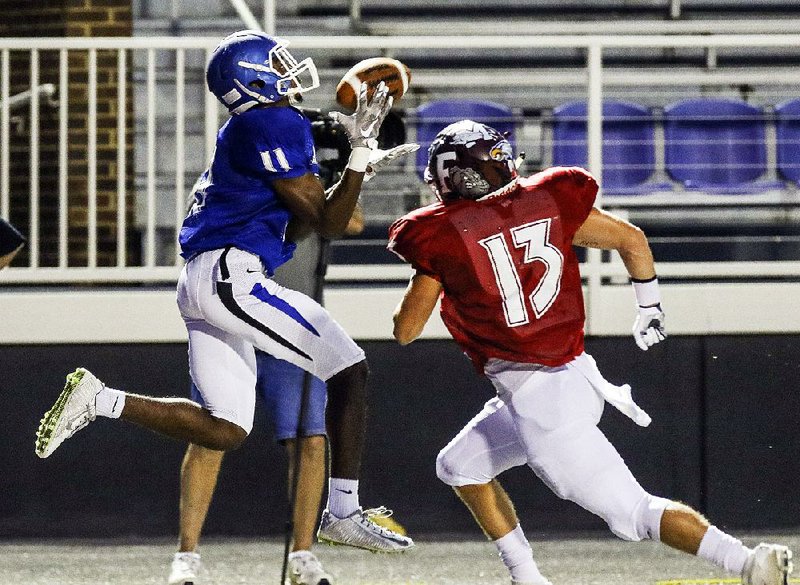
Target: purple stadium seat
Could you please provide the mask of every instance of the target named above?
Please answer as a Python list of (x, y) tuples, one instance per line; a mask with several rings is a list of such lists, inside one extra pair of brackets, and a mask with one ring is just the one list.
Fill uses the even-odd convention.
[[(651, 112), (641, 105), (607, 99), (603, 104), (603, 144), (602, 148), (603, 168), (602, 185), (605, 194), (642, 194), (673, 189), (669, 182), (650, 182), (655, 171), (654, 121)], [(587, 167), (588, 156), (587, 137), (587, 105), (585, 101), (567, 103), (558, 107), (553, 111), (553, 165)]]
[(783, 102), (775, 107), (776, 121), (776, 135), (777, 167), (779, 175), (783, 178), (796, 184), (800, 184), (800, 99), (797, 98)]
[(458, 100), (443, 100), (426, 103), (416, 109), (414, 116), (416, 120), (416, 141), (420, 144), (420, 148), (417, 152), (416, 163), (417, 170), (421, 176), (427, 163), (428, 155), (428, 148), (438, 132), (450, 124), (465, 119), (470, 119), (490, 126), (502, 133), (507, 132), (509, 140), (514, 147), (515, 121), (512, 109), (508, 106), (494, 102), (484, 101)]
[(676, 180), (682, 182), (686, 189), (725, 194), (738, 194), (755, 193), (784, 188), (782, 182), (762, 179), (767, 170), (765, 132), (766, 123), (762, 109), (739, 100), (707, 98), (682, 100), (665, 108), (664, 119), (665, 145), (665, 164), (668, 174)]

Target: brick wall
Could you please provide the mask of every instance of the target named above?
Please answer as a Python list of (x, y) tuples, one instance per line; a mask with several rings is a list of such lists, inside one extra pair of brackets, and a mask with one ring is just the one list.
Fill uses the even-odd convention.
[[(0, 36), (29, 37), (61, 37), (132, 36), (131, 0), (41, 0), (36, 2), (0, 0), (0, 13), (4, 14), (0, 27)], [(100, 267), (116, 264), (117, 220), (117, 51), (98, 51), (97, 56), (97, 262)], [(69, 266), (87, 265), (88, 217), (87, 210), (88, 194), (88, 51), (68, 51), (68, 178)], [(43, 103), (40, 107), (40, 137), (38, 176), (40, 187), (40, 261), (41, 266), (58, 266), (58, 109)], [(25, 124), (21, 132), (11, 131), (11, 221), (25, 233), (29, 233), (30, 211), (30, 142), (29, 107), (11, 113), (21, 118)], [(130, 69), (132, 57), (128, 54), (128, 83), (126, 115), (126, 225), (132, 226), (134, 204), (132, 173), (133, 147), (133, 107)], [(29, 89), (31, 60), (29, 51), (11, 51), (11, 95)], [(39, 51), (40, 83), (59, 84), (59, 51)], [(137, 262), (136, 234), (129, 229), (127, 257), (129, 261)], [(27, 250), (16, 264), (24, 265), (30, 261)], [(58, 88), (59, 99), (65, 95), (64, 88)]]

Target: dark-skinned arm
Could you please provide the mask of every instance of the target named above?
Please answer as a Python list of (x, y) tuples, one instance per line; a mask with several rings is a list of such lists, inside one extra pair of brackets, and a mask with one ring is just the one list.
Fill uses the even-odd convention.
[(335, 238), (344, 234), (357, 204), (371, 152), (370, 142), (376, 139), (382, 122), (392, 105), (392, 99), (385, 84), (381, 81), (370, 101), (367, 96), (367, 83), (362, 83), (358, 97), (356, 111), (350, 116), (337, 112), (331, 112), (331, 117), (340, 124), (347, 135), (352, 151), (341, 180), (326, 193), (319, 178), (311, 173), (296, 178), (274, 180), (272, 184), (279, 196), (294, 216), (326, 238)]
[(302, 235), (303, 224), (326, 238), (335, 238), (344, 234), (351, 219), (358, 201), (364, 173), (346, 168), (341, 180), (326, 193), (319, 178), (315, 174), (308, 173), (300, 177), (289, 179), (279, 179), (272, 182), (273, 187), (281, 199), (299, 223), (293, 230), (291, 236)]

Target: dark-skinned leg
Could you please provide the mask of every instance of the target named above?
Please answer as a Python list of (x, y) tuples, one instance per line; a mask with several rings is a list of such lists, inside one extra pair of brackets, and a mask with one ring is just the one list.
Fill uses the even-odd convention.
[(355, 480), (359, 478), (366, 423), (366, 384), (369, 370), (365, 360), (345, 369), (327, 380), (328, 392), (328, 399), (326, 415), (326, 424), (330, 440), (331, 460), (331, 477)]
[(223, 451), (238, 448), (247, 436), (246, 431), (234, 423), (215, 417), (196, 403), (189, 400), (177, 398), (156, 398), (132, 394), (127, 394), (121, 418), (177, 440), (182, 440), (200, 445), (209, 449)]

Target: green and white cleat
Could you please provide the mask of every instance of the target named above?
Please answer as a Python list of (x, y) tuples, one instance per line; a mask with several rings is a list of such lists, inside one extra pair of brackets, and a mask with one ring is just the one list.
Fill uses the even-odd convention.
[(754, 550), (744, 567), (742, 578), (743, 585), (787, 585), (793, 569), (791, 550), (784, 546), (772, 544), (760, 543)]
[(52, 408), (44, 415), (36, 434), (35, 452), (40, 458), (45, 458), (52, 454), (64, 440), (68, 439), (95, 419), (96, 413), (96, 407), (95, 402), (97, 393), (103, 389), (104, 384), (85, 368), (79, 368), (67, 376), (65, 386)]

